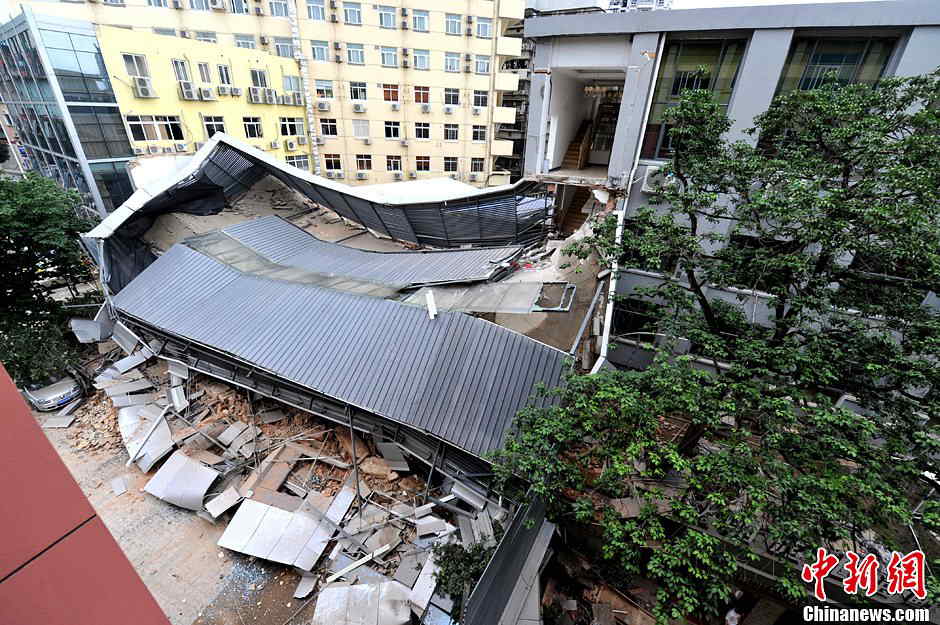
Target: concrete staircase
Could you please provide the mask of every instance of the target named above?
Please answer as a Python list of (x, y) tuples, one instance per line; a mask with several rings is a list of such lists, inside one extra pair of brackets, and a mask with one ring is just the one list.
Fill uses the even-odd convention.
[(590, 121), (584, 120), (581, 124), (575, 136), (569, 144), (561, 164), (561, 169), (580, 169), (579, 157), (581, 148), (581, 142), (585, 139), (585, 135), (590, 127)]

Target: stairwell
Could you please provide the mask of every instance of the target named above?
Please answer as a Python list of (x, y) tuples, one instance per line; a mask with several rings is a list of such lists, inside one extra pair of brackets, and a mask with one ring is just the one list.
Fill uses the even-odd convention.
[(585, 139), (585, 135), (590, 127), (590, 121), (583, 120), (575, 136), (569, 144), (561, 164), (561, 169), (578, 169), (582, 166), (579, 161), (582, 141)]
[(591, 198), (591, 192), (590, 188), (582, 186), (576, 187), (571, 201), (566, 211), (560, 226), (560, 231), (566, 235), (571, 234), (583, 225), (589, 216), (589, 213), (583, 212), (582, 209), (587, 201)]

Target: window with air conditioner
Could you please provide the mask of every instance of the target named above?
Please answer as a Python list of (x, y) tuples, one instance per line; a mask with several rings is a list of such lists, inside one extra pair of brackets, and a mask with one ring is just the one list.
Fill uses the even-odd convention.
[(212, 81), (211, 71), (208, 63), (201, 62), (197, 64), (198, 73), (200, 77), (200, 81), (204, 83), (211, 83)]
[(328, 41), (311, 41), (311, 58), (315, 61), (328, 61)]
[(353, 100), (365, 101), (367, 98), (367, 87), (365, 82), (350, 82), (350, 98)]
[(343, 5), (344, 23), (352, 25), (361, 25), (362, 23), (361, 3), (344, 2)]
[(293, 136), (305, 134), (304, 129), (304, 121), (302, 117), (280, 117), (280, 134), (283, 136)]
[(381, 49), (381, 61), (383, 66), (388, 67), (397, 67), (397, 48), (393, 47), (383, 47)]
[(399, 84), (382, 84), (383, 93), (383, 97), (384, 101), (389, 102), (399, 102)]
[(391, 29), (395, 29), (397, 20), (395, 7), (382, 5), (378, 7), (379, 26), (382, 28)]
[(477, 18), (476, 25), (476, 36), (482, 38), (492, 38), (493, 34), (493, 24), (491, 18), (484, 18)]
[(183, 140), (184, 136), (179, 116), (156, 116), (150, 115), (132, 116), (126, 116), (126, 121), (131, 133), (131, 137), (134, 141)]
[(444, 124), (444, 130), (443, 137), (445, 141), (459, 141), (459, 126), (456, 124)]
[(320, 123), (320, 132), (321, 136), (333, 137), (338, 136), (338, 126), (336, 118), (321, 118)]
[(430, 139), (430, 123), (424, 122), (416, 122), (414, 126), (415, 130), (414, 135), (416, 139)]
[(429, 28), (429, 12), (425, 10), (414, 10), (412, 17), (412, 27), (415, 32), (428, 32)]
[(384, 121), (384, 131), (386, 139), (399, 139), (401, 136), (400, 128), (401, 124), (397, 121)]
[(387, 171), (398, 172), (402, 170), (402, 160), (400, 155), (387, 155), (386, 160)]
[(267, 75), (266, 70), (250, 69), (250, 74), (252, 86), (260, 88), (267, 88), (268, 86)]
[(445, 63), (444, 68), (446, 72), (460, 72), (460, 54), (455, 52), (446, 52), (445, 55)]
[(348, 63), (356, 65), (361, 65), (365, 64), (364, 53), (364, 49), (362, 44), (351, 44), (347, 44), (347, 57)]
[(476, 142), (485, 142), (487, 137), (487, 127), (483, 125), (473, 125), (472, 130), (472, 140)]
[(333, 83), (329, 80), (321, 80), (319, 79), (315, 81), (315, 93), (318, 98), (329, 99), (334, 98)]
[(372, 170), (372, 156), (369, 154), (356, 154), (356, 165), (358, 170), (363, 171)]
[(308, 18), (312, 20), (322, 21), (325, 20), (325, 13), (324, 0), (307, 0), (307, 8)]
[(430, 171), (430, 156), (416, 156), (415, 159), (416, 171), (423, 171), (425, 172)]
[(262, 122), (260, 117), (243, 117), (243, 123), (245, 135), (246, 138), (263, 138)]
[(224, 133), (225, 131), (224, 121), (222, 116), (203, 116), (203, 123), (207, 139), (212, 137), (216, 133)]
[(185, 60), (173, 59), (172, 64), (175, 76), (177, 81), (184, 82), (190, 81), (190, 76), (187, 62)]
[(490, 73), (490, 56), (486, 55), (476, 55), (475, 70), (477, 74), (486, 74)]
[(473, 107), (482, 107), (484, 108), (488, 106), (488, 95), (489, 97), (488, 91), (474, 90), (473, 95)]
[(430, 66), (430, 51), (425, 49), (415, 49), (413, 52), (413, 65), (416, 70), (429, 70)]
[(426, 86), (414, 86), (414, 101), (417, 103), (429, 103), (430, 88)]
[(369, 121), (360, 119), (351, 120), (354, 138), (362, 139), (369, 138), (370, 134)]
[(342, 169), (341, 158), (341, 154), (324, 154), (324, 166), (326, 170), (333, 171), (337, 171)]
[(134, 54), (122, 54), (126, 70), (129, 76), (133, 78), (150, 78), (149, 70), (145, 56)]
[(446, 14), (445, 19), (445, 33), (452, 35), (460, 35), (461, 30), (462, 16), (458, 14)]
[(235, 34), (234, 37), (236, 47), (248, 49), (256, 49), (256, 41), (254, 35), (244, 34)]

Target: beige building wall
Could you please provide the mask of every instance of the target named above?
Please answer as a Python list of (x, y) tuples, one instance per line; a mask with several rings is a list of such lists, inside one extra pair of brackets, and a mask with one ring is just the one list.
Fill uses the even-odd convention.
[[(502, 35), (508, 19), (523, 17), (524, 5), (521, 0), (463, 0), (442, 5), (428, 0), (383, 0), (384, 4), (315, 0), (131, 0), (124, 3), (19, 1), (15, 5), (28, 4), (35, 11), (98, 23), (99, 38), (123, 115), (179, 115), (184, 121), (186, 141), (156, 141), (158, 151), (184, 142), (188, 152), (206, 138), (203, 116), (223, 116), (226, 132), (282, 157), (307, 155), (310, 170), (343, 178), (350, 184), (450, 175), (479, 186), (508, 183), (508, 173), (493, 170), (496, 156), (512, 154), (512, 142), (496, 139), (496, 124), (514, 122), (514, 108), (499, 106), (500, 93), (516, 89), (518, 76), (498, 70), (504, 58), (520, 55), (521, 39)], [(250, 102), (251, 69), (267, 69), (268, 87), (284, 95), (283, 75), (301, 76), (301, 66), (307, 65), (301, 90), (304, 106)], [(136, 97), (121, 54), (145, 54), (157, 98)], [(186, 59), (195, 86), (214, 89), (215, 100), (184, 100), (173, 73), (172, 58)], [(280, 117), (304, 117), (308, 145), (286, 146), (295, 137), (281, 136)], [(240, 96), (218, 95), (218, 64), (230, 66), (232, 86), (243, 90)], [(262, 117), (263, 138), (246, 137), (242, 117)], [(210, 63), (212, 82), (201, 84), (197, 67), (199, 62)], [(458, 90), (459, 104), (445, 106), (445, 89)], [(386, 122), (399, 122), (399, 137), (386, 138)], [(397, 86), (398, 104), (386, 100), (385, 84)], [(365, 84), (366, 99), (353, 99), (353, 83)], [(444, 70), (448, 53), (457, 56), (456, 72)], [(474, 92), (486, 92), (486, 106), (474, 107)], [(428, 104), (417, 100), (415, 87), (427, 87)], [(322, 92), (317, 96), (317, 81), (328, 81), (332, 94)], [(421, 51), (427, 51), (428, 69), (416, 68)], [(457, 125), (457, 140), (445, 135), (445, 125)], [(428, 124), (429, 138), (421, 138), (416, 124)], [(427, 12), (427, 33), (414, 29), (423, 23), (422, 12)], [(346, 23), (358, 7), (361, 24)], [(133, 142), (134, 147), (150, 150), (154, 142)], [(382, 27), (382, 8), (394, 17)], [(489, 38), (479, 22), (490, 20)], [(271, 13), (295, 13), (296, 19), (275, 16)], [(172, 30), (176, 35), (155, 34), (155, 29)], [(353, 120), (368, 120), (367, 137), (361, 124)], [(390, 170), (399, 156), (401, 171)], [(322, 133), (332, 128), (335, 119), (336, 136)], [(444, 171), (450, 167), (457, 158), (457, 171)], [(418, 170), (427, 161), (428, 171)], [(361, 45), (362, 65), (357, 61)]]

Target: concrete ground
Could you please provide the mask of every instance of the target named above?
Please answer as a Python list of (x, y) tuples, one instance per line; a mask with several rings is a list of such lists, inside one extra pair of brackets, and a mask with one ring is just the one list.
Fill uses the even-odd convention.
[[(73, 448), (67, 437), (68, 429), (46, 429), (45, 433), (95, 509), (173, 625), (282, 625), (303, 603), (291, 598), (299, 576), (284, 566), (266, 562), (221, 549), (216, 544), (226, 525), (225, 520), (213, 525), (190, 511), (175, 507), (143, 492), (143, 488), (151, 475), (143, 475), (136, 467), (126, 468), (127, 455), (123, 448), (93, 452), (80, 451)], [(124, 476), (128, 491), (116, 496), (110, 484), (112, 478)], [(314, 604), (311, 603), (292, 623), (306, 622), (311, 618)]]

